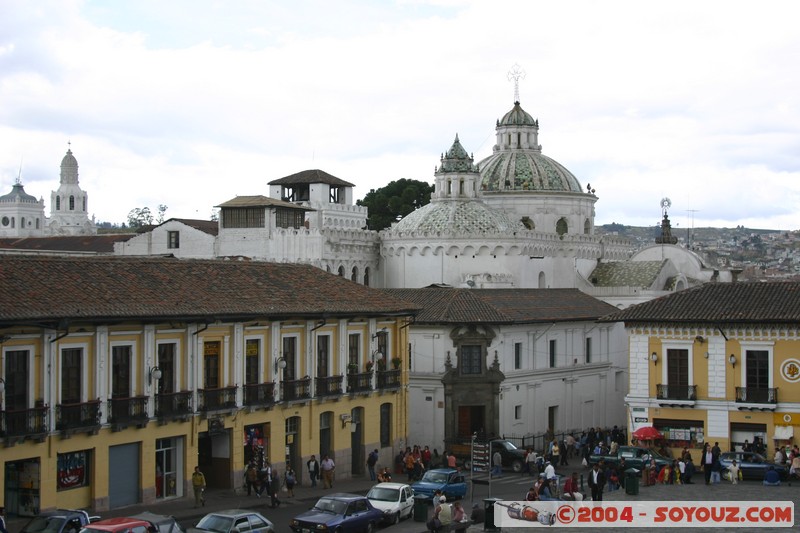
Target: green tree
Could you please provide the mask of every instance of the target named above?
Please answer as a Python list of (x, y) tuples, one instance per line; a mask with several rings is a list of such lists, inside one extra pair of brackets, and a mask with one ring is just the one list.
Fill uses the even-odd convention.
[(357, 205), (368, 207), (368, 228), (377, 231), (390, 227), (392, 223), (397, 221), (417, 209), (429, 203), (431, 195), (434, 190), (434, 186), (425, 182), (408, 179), (400, 179), (389, 183), (385, 187), (370, 190), (365, 196), (363, 200), (357, 200)]
[(153, 224), (153, 216), (148, 206), (141, 208), (135, 208), (130, 211), (127, 219), (129, 227), (134, 228), (142, 227), (144, 226)]
[(165, 214), (168, 208), (169, 207), (163, 204), (158, 205), (158, 216), (156, 222), (158, 224), (160, 224), (164, 222), (165, 218)]

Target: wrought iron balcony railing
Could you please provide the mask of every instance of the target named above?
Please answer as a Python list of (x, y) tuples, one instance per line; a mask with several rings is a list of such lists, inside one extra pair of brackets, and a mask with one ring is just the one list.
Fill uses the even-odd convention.
[(311, 396), (310, 390), (311, 386), (311, 378), (307, 376), (297, 380), (285, 380), (280, 383), (281, 395), (281, 401), (293, 401), (309, 399)]
[(0, 411), (0, 435), (4, 437), (14, 437), (30, 435), (43, 434), (48, 432), (48, 426), (47, 422), (48, 406), (42, 406), (29, 409), (13, 410)]
[(244, 386), (244, 405), (249, 407), (266, 406), (272, 406), (275, 402), (274, 396), (275, 388), (275, 382), (266, 382), (268, 383), (246, 384)]
[(391, 370), (379, 370), (376, 374), (376, 383), (377, 389), (381, 390), (399, 388), (401, 383), (400, 379), (401, 371), (400, 369), (393, 369)]
[(192, 391), (180, 391), (182, 392), (162, 393), (157, 393), (155, 400), (155, 413), (156, 417), (164, 419), (186, 416), (192, 414)]
[(231, 408), (236, 406), (236, 398), (237, 386), (228, 386), (230, 387), (214, 388), (198, 389), (198, 411), (203, 412)]
[(343, 392), (342, 386), (343, 380), (343, 375), (334, 376), (316, 377), (315, 381), (316, 385), (315, 395), (318, 397), (334, 396), (341, 395)]
[(134, 423), (144, 421), (148, 419), (147, 406), (148, 397), (144, 396), (138, 397), (116, 398), (108, 399), (108, 421), (113, 424), (130, 423)]
[(749, 403), (759, 403), (776, 404), (778, 401), (778, 388), (741, 387), (736, 387), (736, 402)]
[(697, 399), (696, 390), (697, 385), (679, 385), (657, 384), (657, 399), (681, 400), (686, 401), (694, 401)]
[(101, 401), (98, 399), (87, 402), (64, 404), (58, 404), (56, 407), (56, 430), (68, 430), (94, 427), (100, 425), (100, 411)]
[(347, 375), (347, 391), (350, 393), (367, 392), (372, 390), (372, 380), (373, 372), (369, 371), (370, 372), (356, 373), (351, 373)]

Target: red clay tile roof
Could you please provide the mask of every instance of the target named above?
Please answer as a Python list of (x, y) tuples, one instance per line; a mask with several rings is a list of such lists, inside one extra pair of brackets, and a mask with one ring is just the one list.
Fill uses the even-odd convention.
[(161, 319), (202, 320), (210, 317), (221, 320), (245, 320), (257, 318), (285, 318), (361, 317), (370, 315), (403, 316), (415, 314), (419, 306), (386, 295), (383, 291), (363, 286), (308, 265), (282, 264), (255, 261), (191, 260), (155, 257), (100, 257), (0, 255), (0, 327), (24, 323), (52, 323), (63, 319), (110, 322), (128, 320), (157, 321)]
[(286, 185), (322, 183), (337, 186), (348, 186), (353, 187), (353, 184), (340, 179), (319, 169), (303, 171), (281, 178), (269, 182), (269, 185)]
[(218, 236), (219, 224), (217, 221), (194, 219), (174, 218), (164, 222), (172, 220), (176, 221), (210, 235)]
[(214, 207), (227, 208), (258, 207), (278, 207), (306, 211), (316, 211), (313, 209), (297, 205), (293, 203), (280, 200), (261, 195), (254, 195), (252, 196), (238, 196)]
[(76, 236), (31, 237), (25, 238), (0, 238), (0, 248), (4, 249), (50, 251), (61, 252), (67, 251), (78, 252), (88, 252), (100, 254), (112, 254), (114, 250), (114, 243), (126, 241), (136, 236), (135, 232), (134, 233), (112, 234)]
[(627, 323), (787, 323), (800, 324), (800, 282), (775, 282), (755, 283), (707, 283), (701, 286), (675, 293), (621, 310), (603, 318), (602, 321), (623, 321)]
[(423, 308), (415, 319), (415, 324), (480, 323), (513, 324), (593, 320), (614, 311), (614, 307), (575, 289), (469, 289), (441, 287), (414, 289), (384, 289), (389, 295), (418, 304)]

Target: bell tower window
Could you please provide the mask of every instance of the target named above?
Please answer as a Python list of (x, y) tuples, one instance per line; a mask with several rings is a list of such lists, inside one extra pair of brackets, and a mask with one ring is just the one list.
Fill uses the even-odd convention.
[(75, 197), (71, 195), (69, 198), (69, 209), (70, 211), (74, 211), (75, 207)]

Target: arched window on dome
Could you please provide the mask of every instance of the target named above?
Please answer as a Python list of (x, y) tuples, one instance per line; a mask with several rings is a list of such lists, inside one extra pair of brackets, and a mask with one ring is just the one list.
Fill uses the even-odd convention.
[(585, 220), (584, 227), (584, 233), (585, 235), (589, 235), (590, 234), (591, 226), (589, 219), (588, 218)]
[(87, 201), (86, 196), (83, 196), (82, 199), (82, 211), (87, 211)]
[(356, 282), (357, 282), (358, 278), (358, 271), (357, 267), (353, 267), (351, 274), (351, 281)]
[(521, 146), (521, 133), (517, 133), (517, 148), (520, 148)]
[(344, 277), (345, 275), (344, 267), (342, 266), (340, 266), (338, 270), (338, 274), (340, 277)]
[(370, 268), (366, 266), (364, 273), (363, 284), (368, 287), (370, 282)]
[(56, 200), (56, 209), (57, 211), (60, 210), (61, 206), (60, 196), (59, 198), (57, 195)]
[(546, 287), (546, 278), (544, 272), (540, 272), (538, 276), (538, 288), (541, 289), (545, 289)]
[(75, 197), (72, 195), (70, 195), (69, 200), (69, 209), (70, 211), (74, 211), (75, 207)]
[(565, 218), (561, 217), (558, 221), (556, 225), (556, 231), (558, 235), (562, 238), (567, 232), (568, 234), (568, 224)]
[(463, 179), (460, 179), (459, 182), (459, 196), (464, 196), (465, 192), (465, 184)]

